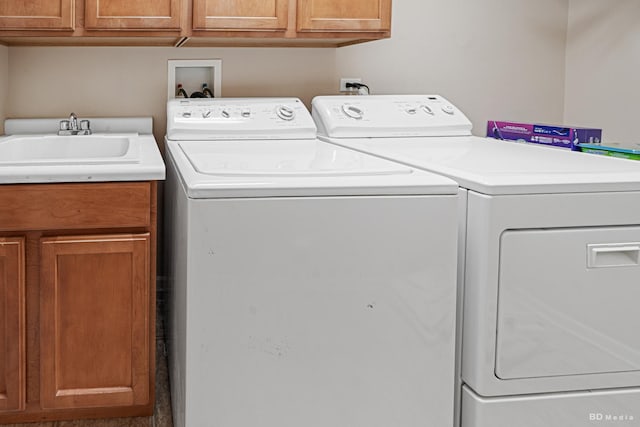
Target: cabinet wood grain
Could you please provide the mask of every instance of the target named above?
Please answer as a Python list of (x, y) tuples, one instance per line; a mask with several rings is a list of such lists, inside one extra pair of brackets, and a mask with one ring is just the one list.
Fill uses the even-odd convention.
[(84, 236), (43, 238), (41, 244), (40, 380), (41, 406), (47, 409), (141, 405), (149, 400), (149, 297), (150, 237), (148, 233), (138, 235)]
[(288, 22), (288, 0), (193, 0), (193, 30), (254, 30), (258, 31), (273, 30), (286, 30)]
[(84, 6), (85, 10), (85, 29), (92, 30), (181, 30), (181, 0), (139, 0), (135, 1), (123, 0), (85, 0)]
[(5, 30), (63, 30), (70, 31), (74, 29), (74, 4), (75, 0), (32, 0), (28, 1), (16, 0), (2, 0), (0, 3), (0, 29)]
[(348, 1), (336, 0), (298, 0), (297, 26), (299, 31), (389, 31), (391, 22), (391, 0), (352, 0)]
[(0, 237), (0, 301), (4, 303), (0, 309), (0, 362), (0, 411), (23, 410), (25, 403), (25, 279), (24, 275), (25, 265), (25, 242), (23, 237)]
[(150, 225), (150, 216), (151, 188), (149, 183), (139, 182), (125, 183), (59, 184), (52, 186), (47, 184), (11, 185), (0, 185), (0, 231), (20, 230), (33, 230), (147, 226)]

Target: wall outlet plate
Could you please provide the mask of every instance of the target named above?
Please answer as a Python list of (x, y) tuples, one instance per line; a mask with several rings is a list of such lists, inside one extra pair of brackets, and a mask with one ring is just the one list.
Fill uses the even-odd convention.
[(362, 83), (362, 79), (360, 78), (341, 78), (340, 80), (339, 91), (342, 92), (346, 92), (350, 93), (359, 91), (355, 88), (348, 88), (346, 87), (347, 83)]

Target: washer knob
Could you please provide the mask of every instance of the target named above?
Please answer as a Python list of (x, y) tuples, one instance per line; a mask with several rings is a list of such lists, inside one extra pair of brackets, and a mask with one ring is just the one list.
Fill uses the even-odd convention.
[(442, 107), (442, 111), (446, 113), (446, 114), (453, 115), (455, 111), (453, 107), (454, 106), (449, 105), (445, 105)]
[(429, 106), (425, 104), (426, 105), (421, 105), (421, 109), (426, 113), (430, 115), (434, 115), (434, 114), (433, 110)]
[(230, 113), (226, 110), (222, 110), (221, 114), (223, 118), (228, 118), (230, 117)]
[(251, 115), (251, 111), (247, 109), (248, 110), (244, 110), (241, 112), (241, 116), (244, 118), (249, 118)]
[(415, 115), (417, 111), (416, 109), (411, 107), (411, 108), (406, 109), (406, 112), (411, 115)]
[(204, 110), (202, 113), (202, 117), (205, 118), (209, 118), (211, 115), (211, 110)]
[(295, 111), (289, 107), (284, 105), (277, 107), (276, 113), (279, 118), (286, 121), (290, 121), (294, 119), (295, 117)]
[(190, 118), (191, 116), (191, 112), (189, 111), (185, 111), (182, 113), (182, 117), (186, 118)]

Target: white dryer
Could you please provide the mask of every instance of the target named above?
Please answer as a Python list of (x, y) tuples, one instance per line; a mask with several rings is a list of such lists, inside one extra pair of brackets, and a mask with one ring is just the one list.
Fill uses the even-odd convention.
[(560, 427), (604, 424), (611, 425), (640, 426), (640, 163), (544, 147), (471, 136), (471, 123), (455, 106), (440, 96), (418, 96), (318, 97), (313, 100), (313, 115), (323, 140), (448, 176), (460, 184), (461, 207), (459, 230), (459, 278), (462, 336), (460, 371), (461, 421), (462, 427)]
[(457, 185), (450, 179), (316, 140), (316, 128), (305, 106), (298, 99), (218, 99), (174, 100), (168, 102), (166, 153), (168, 173), (165, 196), (168, 275), (170, 279), (169, 354), (174, 425), (194, 427), (219, 426), (232, 427), (261, 426), (295, 427), (360, 426), (369, 427), (451, 425), (453, 417), (456, 277)]

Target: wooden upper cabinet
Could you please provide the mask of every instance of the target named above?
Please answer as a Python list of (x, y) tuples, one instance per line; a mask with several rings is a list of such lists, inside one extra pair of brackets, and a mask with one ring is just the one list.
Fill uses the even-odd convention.
[(50, 237), (41, 238), (40, 315), (40, 405), (46, 409), (110, 407), (148, 404), (151, 398), (150, 377), (150, 297), (150, 235), (146, 234)]
[(0, 0), (0, 30), (63, 30), (70, 31), (74, 29), (74, 4), (75, 0), (32, 0), (28, 1), (20, 0)]
[(179, 30), (181, 26), (181, 0), (85, 0), (85, 29), (91, 30)]
[(262, 31), (283, 31), (287, 29), (288, 19), (288, 6), (289, 0), (193, 0), (193, 30), (236, 30), (249, 31), (253, 30)]
[(391, 20), (391, 0), (297, 0), (297, 31), (344, 31), (367, 32), (384, 32), (390, 30)]
[(25, 371), (26, 367), (25, 356), (25, 265), (25, 244), (23, 238), (0, 238), (0, 307), (0, 375), (0, 414), (4, 411), (14, 411), (23, 409), (25, 404)]

